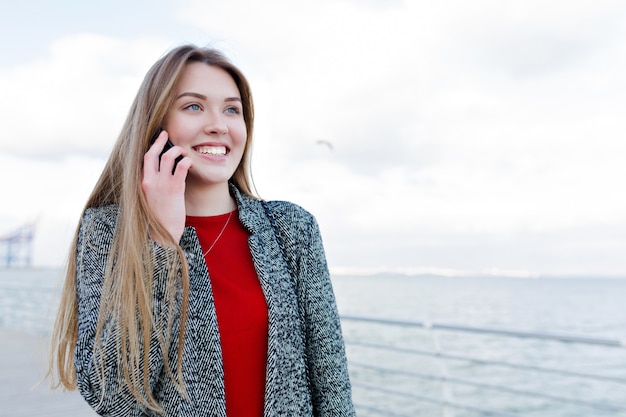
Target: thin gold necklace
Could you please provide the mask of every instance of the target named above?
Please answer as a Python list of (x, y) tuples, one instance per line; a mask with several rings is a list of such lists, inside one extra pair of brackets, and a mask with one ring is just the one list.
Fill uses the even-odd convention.
[(204, 257), (208, 256), (207, 255), (213, 248), (220, 238), (224, 232), (232, 216), (233, 212), (231, 212), (228, 217), (223, 227), (217, 237), (206, 252), (204, 253)]

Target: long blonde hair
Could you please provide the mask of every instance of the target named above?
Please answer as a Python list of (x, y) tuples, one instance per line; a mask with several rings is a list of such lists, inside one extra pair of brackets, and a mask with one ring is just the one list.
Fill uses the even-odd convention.
[[(146, 75), (133, 102), (121, 132), (103, 171), (84, 209), (114, 204), (118, 207), (118, 220), (104, 279), (94, 347), (101, 379), (104, 380), (105, 367), (101, 339), (104, 324), (111, 319), (118, 325), (117, 337), (119, 373), (138, 402), (158, 412), (163, 411), (155, 399), (149, 385), (148, 353), (152, 334), (166, 334), (167, 340), (158, 339), (163, 346), (163, 359), (165, 368), (181, 393), (185, 394), (182, 372), (182, 353), (189, 294), (189, 273), (182, 250), (167, 231), (159, 224), (149, 209), (141, 187), (143, 158), (152, 136), (162, 124), (168, 110), (173, 103), (178, 83), (187, 63), (200, 62), (223, 69), (233, 78), (240, 92), (247, 131), (247, 139), (242, 159), (231, 180), (244, 194), (255, 196), (250, 170), (250, 159), (254, 113), (250, 87), (244, 75), (219, 51), (190, 45), (184, 45), (171, 50), (155, 63)], [(78, 302), (76, 292), (76, 268), (79, 228), (77, 228), (70, 250), (64, 285), (51, 340), (49, 371), (52, 388), (77, 389), (77, 380), (74, 353), (78, 337)], [(152, 316), (152, 293), (153, 265), (151, 259), (149, 235), (150, 230), (168, 238), (170, 244), (176, 248), (176, 254), (168, 265), (166, 297), (169, 301), (168, 324), (161, 323), (160, 318)], [(171, 334), (174, 302), (177, 293), (182, 293), (180, 304), (180, 332), (176, 335)], [(177, 361), (175, 375), (168, 359), (169, 336), (176, 337)], [(182, 279), (176, 273), (182, 269)], [(167, 331), (159, 327), (167, 325)]]

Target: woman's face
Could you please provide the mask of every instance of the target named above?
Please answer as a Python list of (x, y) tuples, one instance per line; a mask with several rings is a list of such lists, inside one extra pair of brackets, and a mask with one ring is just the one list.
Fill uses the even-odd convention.
[(242, 158), (246, 142), (247, 134), (240, 93), (237, 86), (231, 76), (221, 68), (201, 63), (190, 63), (185, 68), (177, 89), (175, 101), (167, 113), (163, 127), (168, 133), (170, 138), (175, 145), (185, 148), (194, 163), (187, 176), (187, 185), (199, 184), (208, 185), (227, 182), (231, 178)]

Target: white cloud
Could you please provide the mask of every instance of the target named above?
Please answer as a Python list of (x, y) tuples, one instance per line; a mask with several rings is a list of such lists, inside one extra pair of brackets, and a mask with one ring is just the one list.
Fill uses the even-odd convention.
[(131, 102), (146, 69), (164, 52), (167, 43), (154, 39), (135, 39), (131, 41), (90, 34), (82, 34), (56, 40), (51, 44), (49, 54), (32, 62), (0, 71), (0, 88), (3, 92), (3, 99), (0, 103), (0, 113), (12, 115), (3, 122), (3, 134), (0, 139), (0, 148), (11, 153), (49, 158), (60, 157), (69, 153), (84, 153), (94, 155), (106, 155), (116, 138)]

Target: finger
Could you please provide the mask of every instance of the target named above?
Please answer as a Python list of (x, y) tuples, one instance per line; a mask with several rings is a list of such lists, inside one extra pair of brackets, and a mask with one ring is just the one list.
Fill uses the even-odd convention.
[(150, 146), (144, 155), (144, 167), (152, 167), (152, 172), (159, 172), (159, 156), (163, 150), (168, 138), (168, 133), (164, 130), (162, 130)]
[(172, 147), (162, 154), (161, 159), (159, 171), (167, 172), (168, 171), (173, 174), (174, 169), (177, 165), (177, 161), (181, 161), (187, 154), (187, 151), (183, 148), (176, 146)]
[(176, 180), (184, 180), (186, 177), (190, 168), (193, 166), (193, 160), (189, 157), (188, 156), (184, 156), (176, 166), (176, 168), (174, 172), (174, 176)]
[(156, 138), (150, 145), (147, 151), (147, 152), (152, 153), (161, 154), (159, 153), (163, 150), (165, 143), (166, 143), (169, 136), (167, 132), (168, 131), (162, 130)]

